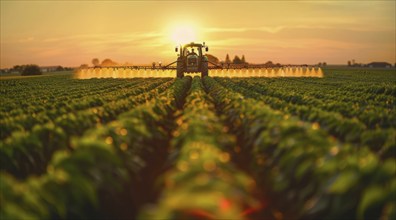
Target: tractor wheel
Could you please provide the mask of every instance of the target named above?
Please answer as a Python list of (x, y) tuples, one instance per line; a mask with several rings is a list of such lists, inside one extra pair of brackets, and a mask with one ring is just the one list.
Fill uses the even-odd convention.
[(201, 70), (201, 78), (205, 78), (203, 77), (208, 76), (208, 62), (207, 61), (203, 63)]
[(177, 61), (177, 67), (176, 71), (177, 73), (177, 77), (180, 78), (184, 77), (184, 70), (182, 61), (180, 57), (179, 57)]
[(181, 70), (177, 69), (177, 77), (180, 78), (184, 77), (184, 72)]

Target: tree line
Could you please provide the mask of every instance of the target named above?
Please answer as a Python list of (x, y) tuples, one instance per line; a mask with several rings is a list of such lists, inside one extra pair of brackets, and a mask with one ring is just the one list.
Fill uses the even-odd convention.
[[(47, 73), (48, 71), (48, 67), (41, 67), (35, 64), (28, 64), (26, 65), (15, 65), (6, 72), (10, 72), (8, 73), (17, 72), (22, 74), (20, 75), (41, 75), (43, 71), (43, 69), (47, 69)], [(60, 66), (57, 66), (51, 67), (51, 71), (68, 71), (73, 70), (73, 68), (65, 67), (58, 65)]]
[(226, 64), (248, 64), (245, 59), (245, 57), (243, 54), (241, 58), (237, 55), (235, 55), (232, 61), (233, 62), (231, 62), (229, 54), (227, 54), (224, 62)]
[(42, 72), (39, 66), (34, 64), (29, 64), (27, 65), (15, 65), (12, 69), (11, 67), (10, 72), (18, 72), (22, 74), (20, 75), (41, 75), (42, 73)]

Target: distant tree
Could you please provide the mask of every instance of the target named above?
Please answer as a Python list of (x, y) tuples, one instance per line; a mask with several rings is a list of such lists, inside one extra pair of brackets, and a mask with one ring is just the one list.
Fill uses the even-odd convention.
[(152, 67), (155, 68), (156, 64), (155, 62), (152, 62)]
[(98, 58), (94, 58), (93, 60), (92, 58), (92, 63), (94, 67), (95, 67), (100, 65), (100, 62)]
[(232, 63), (231, 62), (229, 55), (230, 54), (227, 54), (225, 59), (225, 63), (228, 64)]
[(245, 57), (246, 56), (242, 55), (241, 61), (244, 65), (246, 63), (245, 58)]
[(41, 70), (38, 65), (32, 64), (28, 65), (27, 65), (24, 67), (21, 75), (25, 75), (23, 76), (30, 75), (40, 75), (42, 74)]
[(241, 64), (242, 62), (240, 58), (238, 57), (240, 56), (235, 55), (234, 59), (233, 60), (233, 64)]
[(347, 65), (350, 66), (351, 66), (351, 61), (348, 60)]
[(88, 68), (89, 67), (88, 64), (82, 64), (81, 63), (80, 68)]
[(322, 64), (320, 61), (318, 64), (319, 67), (323, 65)]
[(57, 66), (56, 71), (64, 71), (65, 69), (61, 66)]
[(327, 64), (328, 63), (324, 62), (322, 63), (323, 67), (327, 66)]
[(13, 71), (20, 72), (20, 74), (23, 70), (24, 66), (22, 65), (23, 66), (19, 65), (15, 65), (15, 67), (14, 65), (12, 69), (11, 67), (11, 71)]
[(119, 65), (117, 63), (108, 58), (104, 60), (103, 60), (101, 64), (101, 66), (114, 66)]
[(274, 65), (272, 61), (267, 61), (264, 65), (267, 67), (273, 67)]

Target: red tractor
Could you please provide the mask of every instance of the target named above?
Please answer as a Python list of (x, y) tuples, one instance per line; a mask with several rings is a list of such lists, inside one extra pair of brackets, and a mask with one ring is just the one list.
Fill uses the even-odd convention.
[[(177, 77), (183, 77), (185, 73), (194, 73), (201, 72), (201, 77), (208, 76), (208, 60), (207, 56), (202, 53), (204, 48), (206, 53), (208, 50), (208, 48), (205, 44), (205, 41), (203, 44), (197, 43), (192, 42), (183, 46), (180, 45), (180, 52), (177, 59)], [(179, 52), (179, 47), (175, 47), (175, 52)]]

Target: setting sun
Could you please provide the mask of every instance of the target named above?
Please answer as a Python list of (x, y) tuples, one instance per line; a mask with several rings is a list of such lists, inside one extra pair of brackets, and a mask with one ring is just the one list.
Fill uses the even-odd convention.
[(197, 27), (195, 25), (191, 24), (178, 24), (180, 25), (176, 25), (171, 28), (170, 29), (170, 33), (169, 35), (171, 40), (175, 45), (184, 44), (195, 41), (199, 40), (197, 36), (197, 32), (196, 31)]

